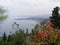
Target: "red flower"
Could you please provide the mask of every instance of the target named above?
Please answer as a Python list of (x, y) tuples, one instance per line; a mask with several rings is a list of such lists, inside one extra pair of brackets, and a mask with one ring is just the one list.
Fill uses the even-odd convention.
[(38, 37), (43, 37), (43, 32), (41, 31), (38, 32)]
[(46, 25), (47, 23), (47, 27), (49, 25), (51, 25), (51, 21), (49, 21), (51, 20), (47, 21)]
[(43, 37), (46, 38), (47, 38), (47, 37), (49, 33), (47, 30), (45, 33), (44, 31)]

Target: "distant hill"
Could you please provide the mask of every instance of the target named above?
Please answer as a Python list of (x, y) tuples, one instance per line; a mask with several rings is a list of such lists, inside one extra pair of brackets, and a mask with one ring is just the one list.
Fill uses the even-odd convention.
[(45, 23), (49, 20), (49, 16), (32, 16), (28, 17), (21, 17), (15, 20), (34, 20), (38, 22), (38, 24), (45, 25), (43, 24), (47, 24)]
[(34, 17), (29, 17), (29, 19), (38, 20), (50, 19), (48, 18), (50, 17), (44, 17), (40, 16), (36, 16)]
[(40, 20), (45, 21), (49, 20), (50, 15), (43, 15), (45, 16), (42, 15), (38, 16), (31, 16), (21, 17), (15, 20)]

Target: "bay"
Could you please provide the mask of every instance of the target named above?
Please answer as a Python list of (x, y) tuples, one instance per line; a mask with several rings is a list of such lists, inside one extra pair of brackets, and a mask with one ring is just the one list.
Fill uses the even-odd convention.
[(38, 23), (34, 20), (26, 20), (28, 19), (24, 20), (14, 20), (18, 18), (19, 17), (11, 17), (7, 18), (4, 22), (3, 20), (2, 24), (0, 24), (0, 36), (2, 36), (5, 31), (7, 35), (8, 35), (15, 32), (16, 30), (12, 28), (12, 25), (15, 21), (18, 25), (19, 23), (19, 28), (25, 30), (25, 32), (27, 27), (30, 33), (31, 31), (31, 29), (35, 27), (34, 26)]

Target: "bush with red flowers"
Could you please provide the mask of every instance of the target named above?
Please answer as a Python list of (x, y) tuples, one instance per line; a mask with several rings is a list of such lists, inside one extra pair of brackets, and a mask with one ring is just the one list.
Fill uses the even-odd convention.
[(48, 27), (44, 27), (36, 33), (33, 35), (32, 36), (34, 40), (32, 41), (39, 42), (45, 42), (49, 44), (53, 43), (58, 44), (56, 43), (60, 42), (60, 30), (57, 29), (50, 26)]

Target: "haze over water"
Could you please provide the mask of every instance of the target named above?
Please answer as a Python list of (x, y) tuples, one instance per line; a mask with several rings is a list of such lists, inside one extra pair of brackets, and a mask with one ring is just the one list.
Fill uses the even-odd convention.
[[(13, 17), (15, 18), (10, 17), (8, 18), (4, 21), (3, 21), (1, 25), (0, 23), (0, 35), (2, 35), (5, 31), (7, 34), (7, 35), (11, 33), (9, 32), (15, 33), (13, 32), (17, 31), (12, 28), (12, 25), (15, 21), (18, 25), (19, 24), (20, 29), (22, 29), (26, 30), (27, 27), (29, 29), (29, 33), (33, 27), (37, 24), (37, 22), (33, 20), (14, 20), (19, 18), (17, 17)], [(18, 29), (17, 28), (17, 30), (18, 30)]]

